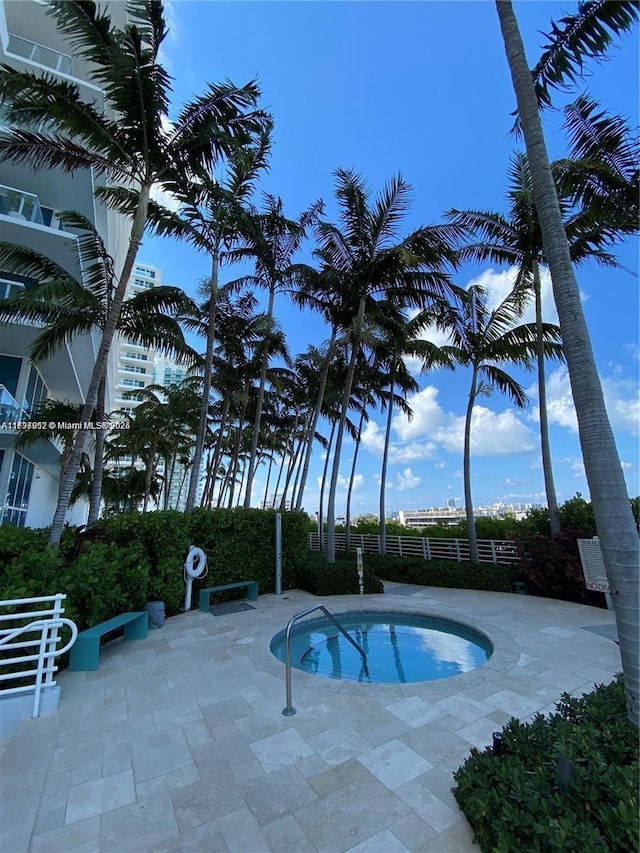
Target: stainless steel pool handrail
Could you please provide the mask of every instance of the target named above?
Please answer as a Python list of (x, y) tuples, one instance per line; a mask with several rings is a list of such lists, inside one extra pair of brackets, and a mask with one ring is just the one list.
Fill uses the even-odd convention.
[(309, 609), (294, 615), (288, 622), (285, 634), (285, 668), (286, 690), (286, 707), (282, 710), (283, 715), (289, 716), (294, 715), (296, 711), (292, 704), (291, 665), (291, 660), (290, 637), (293, 625), (300, 619), (320, 609), (330, 620), (334, 625), (356, 649), (362, 655), (365, 674), (369, 676), (366, 654), (362, 648), (345, 630), (325, 606), (321, 605), (317, 605)]

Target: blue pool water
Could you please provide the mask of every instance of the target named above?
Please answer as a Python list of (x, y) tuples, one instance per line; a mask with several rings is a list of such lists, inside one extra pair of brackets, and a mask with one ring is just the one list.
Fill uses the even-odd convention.
[[(320, 618), (298, 623), (291, 634), (291, 665), (308, 673), (331, 678), (376, 683), (404, 683), (428, 681), (450, 677), (469, 671), (485, 663), (494, 651), (488, 638), (463, 624), (444, 619), (409, 613), (385, 611), (367, 611), (334, 614), (347, 633), (366, 651), (367, 663), (365, 667), (361, 656), (327, 618)], [(285, 630), (272, 637), (270, 646), (272, 652), (281, 662), (285, 660)]]

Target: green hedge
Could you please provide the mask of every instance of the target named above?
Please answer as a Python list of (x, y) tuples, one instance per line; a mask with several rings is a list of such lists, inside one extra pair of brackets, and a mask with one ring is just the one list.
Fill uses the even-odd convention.
[(426, 561), (420, 557), (406, 558), (388, 555), (366, 554), (363, 558), (364, 565), (384, 580), (438, 587), (471, 589), (507, 592), (511, 591), (513, 568), (509, 566), (486, 564), (475, 566), (469, 563), (436, 560)]
[[(24, 598), (63, 592), (67, 593), (66, 611), (81, 630), (127, 610), (139, 610), (147, 600), (164, 600), (167, 616), (175, 615), (183, 610), (185, 590), (182, 567), (190, 544), (202, 548), (208, 556), (208, 576), (194, 582), (193, 600), (197, 606), (197, 589), (243, 580), (258, 580), (260, 593), (274, 592), (275, 511), (246, 510), (240, 508), (230, 510), (196, 511), (190, 516), (176, 511), (124, 514), (101, 520), (86, 532), (67, 527), (59, 552), (47, 550), (48, 531), (0, 526), (0, 598)], [(282, 512), (283, 547), (283, 589), (297, 586), (298, 573), (304, 566), (307, 553), (307, 516), (300, 512)]]
[[(620, 674), (615, 681), (579, 699), (563, 694), (555, 713), (546, 718), (538, 714), (531, 723), (522, 724), (514, 719), (502, 730), (504, 744), (501, 756), (494, 755), (490, 747), (481, 752), (474, 748), (465, 763), (454, 775), (457, 785), (456, 798), (470, 823), (482, 850), (501, 853), (525, 850), (534, 853), (548, 853), (573, 850), (588, 853), (611, 851), (626, 853), (639, 849), (638, 816), (638, 795), (640, 768), (638, 757), (638, 731), (627, 719), (623, 679)], [(557, 770), (562, 756), (570, 762), (570, 778), (565, 784)]]
[[(359, 581), (355, 558), (351, 561), (340, 560), (333, 564), (328, 565), (324, 554), (314, 551), (308, 551), (304, 567), (300, 571), (298, 577), (298, 587), (317, 596), (356, 594), (360, 592)], [(364, 594), (374, 594), (383, 592), (383, 584), (369, 567), (365, 567), (363, 573)]]

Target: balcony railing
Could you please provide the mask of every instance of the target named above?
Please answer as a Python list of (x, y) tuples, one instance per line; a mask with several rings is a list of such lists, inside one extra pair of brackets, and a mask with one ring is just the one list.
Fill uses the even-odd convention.
[[(0, 429), (5, 424), (14, 423), (18, 421), (22, 421), (26, 419), (25, 412), (15, 399), (7, 390), (3, 384), (0, 384)], [(9, 429), (8, 426), (3, 428)]]
[(60, 230), (60, 223), (53, 209), (41, 205), (38, 195), (0, 184), (0, 214), (24, 221), (48, 227), (53, 230)]
[(24, 38), (9, 33), (7, 48), (7, 52), (29, 60), (43, 66), (68, 75), (72, 75), (73, 71), (72, 60), (71, 56)]

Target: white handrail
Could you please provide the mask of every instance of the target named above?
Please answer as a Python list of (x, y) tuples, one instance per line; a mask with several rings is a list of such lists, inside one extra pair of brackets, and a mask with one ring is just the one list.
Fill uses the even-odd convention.
[[(69, 650), (75, 641), (78, 633), (77, 627), (73, 621), (61, 615), (64, 611), (62, 603), (66, 596), (60, 593), (53, 596), (46, 596), (8, 600), (0, 600), (0, 608), (11, 608), (12, 612), (0, 615), (0, 620), (18, 622), (31, 619), (28, 623), (0, 629), (0, 647), (5, 650), (36, 649), (28, 654), (20, 654), (0, 661), (0, 667), (21, 663), (23, 667), (13, 672), (0, 672), (0, 684), (4, 681), (26, 678), (36, 676), (32, 684), (4, 688), (0, 687), (0, 696), (25, 693), (33, 690), (34, 696), (32, 718), (39, 716), (41, 694), (42, 688), (56, 686), (52, 676), (57, 670), (55, 659)], [(64, 626), (70, 627), (71, 637), (64, 647), (56, 648), (61, 639), (58, 631)], [(17, 610), (17, 605), (41, 604), (45, 602), (54, 602), (50, 608), (34, 610), (23, 609)], [(17, 638), (29, 634), (38, 636), (12, 643)], [(36, 668), (28, 667), (23, 665), (37, 660)], [(33, 618), (34, 616), (41, 617), (48, 616), (52, 618)]]

